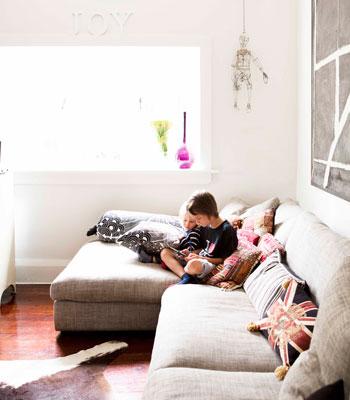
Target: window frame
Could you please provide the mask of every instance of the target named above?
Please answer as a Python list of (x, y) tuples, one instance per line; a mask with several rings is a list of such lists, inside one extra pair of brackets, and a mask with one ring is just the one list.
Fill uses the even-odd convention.
[(211, 118), (211, 76), (212, 50), (211, 41), (209, 37), (187, 35), (175, 36), (164, 35), (160, 36), (149, 36), (129, 35), (117, 39), (113, 37), (104, 36), (96, 37), (86, 34), (80, 34), (78, 38), (61, 35), (29, 36), (6, 35), (0, 34), (0, 46), (96, 46), (178, 46), (189, 47), (195, 46), (200, 47), (200, 144), (201, 164), (193, 169), (183, 170), (158, 170), (152, 171), (132, 170), (114, 170), (98, 171), (94, 170), (74, 171), (28, 171), (14, 170), (14, 181), (16, 185), (45, 184), (141, 184), (157, 184), (161, 183), (172, 184), (208, 184), (211, 180), (211, 133), (212, 129)]

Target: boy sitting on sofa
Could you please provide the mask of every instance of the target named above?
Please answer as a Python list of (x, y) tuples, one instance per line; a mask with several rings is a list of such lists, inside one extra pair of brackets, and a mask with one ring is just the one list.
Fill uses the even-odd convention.
[(198, 191), (193, 194), (187, 202), (187, 211), (194, 217), (197, 224), (201, 227), (200, 234), (200, 249), (195, 251), (183, 250), (184, 258), (176, 256), (172, 250), (166, 248), (161, 251), (160, 256), (165, 265), (181, 278), (179, 284), (197, 283), (212, 271), (215, 266), (221, 263), (237, 249), (238, 241), (236, 231), (227, 220), (222, 220), (219, 215), (216, 202), (214, 196), (206, 191)]

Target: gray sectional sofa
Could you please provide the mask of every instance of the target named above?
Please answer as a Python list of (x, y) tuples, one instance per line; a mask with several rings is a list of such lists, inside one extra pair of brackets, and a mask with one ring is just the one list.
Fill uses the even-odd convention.
[(171, 285), (179, 280), (170, 272), (163, 270), (157, 265), (139, 264), (131, 251), (123, 248), (98, 242), (92, 242), (85, 245), (51, 286), (51, 295), (54, 301), (55, 325), (57, 330), (138, 330), (157, 329), (148, 379), (143, 400), (199, 399), (203, 400), (304, 399), (314, 391), (341, 378), (345, 381), (346, 400), (349, 398), (350, 380), (350, 251), (350, 240), (336, 234), (323, 224), (313, 215), (304, 211), (293, 201), (286, 201), (277, 208), (275, 220), (275, 237), (286, 246), (287, 261), (292, 270), (309, 284), (314, 300), (320, 308), (310, 349), (302, 354), (290, 369), (284, 381), (278, 381), (273, 372), (281, 362), (264, 337), (259, 333), (251, 333), (246, 330), (247, 322), (258, 320), (257, 313), (242, 288), (229, 293), (207, 285)]

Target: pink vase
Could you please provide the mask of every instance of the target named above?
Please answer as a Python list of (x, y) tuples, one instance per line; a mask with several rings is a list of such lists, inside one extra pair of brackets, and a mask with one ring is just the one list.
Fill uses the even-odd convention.
[(192, 155), (187, 148), (186, 143), (186, 112), (184, 112), (184, 127), (183, 142), (183, 146), (179, 148), (176, 154), (176, 159), (179, 165), (180, 170), (181, 169), (190, 169), (193, 163), (193, 157)]

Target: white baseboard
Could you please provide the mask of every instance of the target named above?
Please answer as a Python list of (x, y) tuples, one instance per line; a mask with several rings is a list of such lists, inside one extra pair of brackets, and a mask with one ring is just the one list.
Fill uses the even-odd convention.
[(26, 259), (16, 258), (16, 284), (50, 284), (65, 267), (70, 261), (69, 259)]

